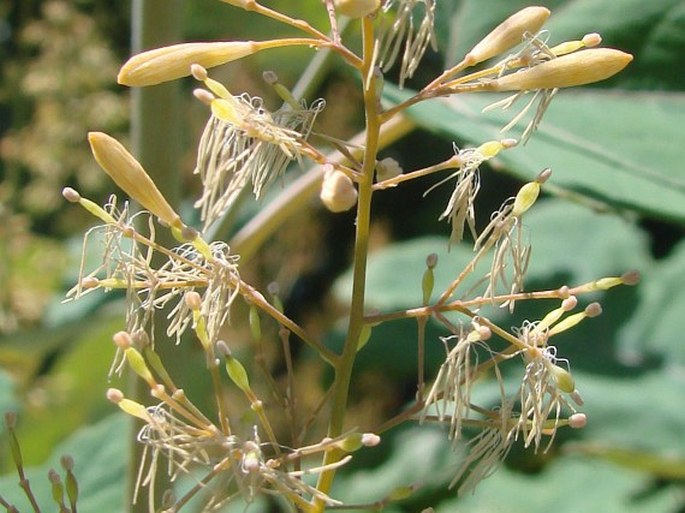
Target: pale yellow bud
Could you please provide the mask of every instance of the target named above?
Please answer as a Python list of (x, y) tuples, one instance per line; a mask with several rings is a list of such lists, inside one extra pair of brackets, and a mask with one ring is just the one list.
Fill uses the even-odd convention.
[(607, 79), (622, 70), (634, 57), (619, 50), (604, 48), (588, 49), (559, 57), (525, 70), (501, 77), (492, 81), (491, 88), (495, 91), (518, 91), (544, 89), (550, 89), (583, 85)]
[(180, 218), (169, 204), (141, 165), (117, 140), (102, 132), (89, 132), (88, 137), (92, 152), (97, 162), (119, 187), (142, 206), (169, 226), (181, 228), (182, 224)]
[(527, 32), (534, 34), (538, 32), (550, 14), (549, 9), (538, 6), (529, 6), (515, 13), (499, 25), (483, 39), (466, 55), (465, 60), (470, 65), (474, 65), (503, 53), (522, 42), (523, 35)]
[(340, 171), (328, 171), (324, 177), (320, 194), (321, 200), (324, 204), (331, 212), (338, 213), (346, 211), (352, 208), (357, 203), (357, 191), (351, 179), (346, 175)]
[(522, 215), (524, 213), (534, 204), (538, 197), (540, 190), (540, 185), (536, 180), (525, 184), (516, 195), (512, 212), (512, 215), (517, 217)]
[(150, 50), (131, 57), (122, 67), (116, 80), (122, 85), (142, 87), (161, 83), (190, 75), (191, 71), (191, 65), (197, 64), (205, 68), (209, 68), (230, 62), (252, 54), (260, 50), (261, 46), (257, 43), (251, 41), (183, 43)]
[(341, 14), (353, 18), (359, 18), (374, 13), (380, 6), (380, 0), (334, 0), (335, 9)]

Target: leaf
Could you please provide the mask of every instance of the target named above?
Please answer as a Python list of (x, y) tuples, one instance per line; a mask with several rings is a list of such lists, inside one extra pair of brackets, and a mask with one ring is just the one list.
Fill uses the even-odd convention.
[[(129, 420), (124, 414), (114, 414), (92, 426), (81, 428), (56, 448), (46, 464), (26, 469), (28, 477), (39, 503), (46, 512), (55, 508), (51, 496), (51, 491), (47, 475), (49, 469), (54, 468), (62, 476), (64, 475), (59, 460), (64, 455), (71, 455), (75, 462), (74, 471), (79, 487), (78, 510), (85, 512), (105, 511), (110, 512), (122, 511), (124, 495), (124, 479), (126, 467), (126, 435), (129, 431)], [(18, 486), (16, 473), (0, 478), (0, 489), (4, 498), (9, 502), (16, 505), (20, 511), (29, 511), (30, 508), (26, 499)], [(20, 438), (22, 449), (26, 447), (25, 442)]]
[(621, 469), (611, 464), (595, 462), (590, 466), (588, 462), (574, 458), (563, 458), (557, 460), (541, 474), (527, 475), (502, 468), (480, 484), (473, 495), (441, 504), (437, 509), (436, 513), (447, 513), (457, 511), (467, 511), (471, 513), (483, 513), (495, 511), (505, 511), (509, 513), (547, 513), (551, 506), (556, 513), (575, 513), (579, 511), (587, 511), (609, 513), (668, 513), (677, 510), (677, 501), (672, 490), (668, 488), (644, 495), (650, 483), (642, 474)]
[[(597, 91), (571, 92), (562, 90), (553, 101), (539, 128), (525, 147), (517, 147), (501, 153), (495, 165), (523, 180), (532, 180), (543, 167), (552, 167), (553, 173), (546, 190), (558, 188), (571, 194), (609, 204), (618, 209), (630, 209), (649, 216), (685, 223), (685, 169), (681, 164), (685, 156), (682, 145), (674, 144), (674, 131), (685, 115), (685, 94), (617, 93)], [(500, 111), (481, 113), (482, 108), (495, 99), (493, 95), (467, 95), (419, 103), (408, 110), (408, 115), (426, 129), (449, 138), (477, 145), (483, 142), (504, 137), (498, 130), (514, 115)], [(408, 93), (386, 85), (385, 98), (394, 104), (407, 97)], [(518, 136), (521, 129), (514, 129), (508, 136)]]
[(622, 355), (626, 361), (636, 363), (655, 356), (664, 361), (665, 365), (673, 372), (682, 372), (685, 367), (685, 346), (682, 339), (683, 321), (683, 313), (685, 309), (685, 243), (680, 243), (671, 253), (669, 257), (644, 270), (642, 284), (639, 289), (640, 295), (637, 308), (630, 320), (621, 330), (621, 347)]

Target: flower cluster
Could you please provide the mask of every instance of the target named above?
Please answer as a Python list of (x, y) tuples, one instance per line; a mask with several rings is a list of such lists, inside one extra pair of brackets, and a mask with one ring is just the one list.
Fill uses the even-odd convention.
[[(185, 223), (138, 161), (117, 141), (103, 133), (88, 134), (93, 155), (105, 172), (142, 210), (134, 214), (128, 202), (119, 203), (114, 195), (103, 208), (66, 187), (63, 196), (98, 218), (102, 225), (87, 232), (83, 251), (98, 235), (105, 253), (100, 264), (87, 271), (84, 256), (78, 282), (69, 293), (70, 300), (97, 289), (124, 289), (127, 303), (126, 329), (114, 336), (117, 352), (113, 370), (130, 369), (147, 387), (156, 404), (145, 407), (143, 398), (110, 389), (107, 397), (128, 414), (144, 422), (137, 439), (145, 448), (137, 486), (149, 488), (150, 511), (160, 510), (152, 501), (159, 464), (164, 460), (171, 482), (186, 474), (198, 481), (181, 498), (168, 491), (161, 508), (174, 513), (200, 494), (207, 497), (202, 511), (213, 511), (237, 497), (249, 502), (259, 493), (278, 495), (292, 510), (320, 513), (329, 508), (378, 509), (413, 492), (409, 486), (367, 505), (341, 503), (331, 492), (336, 471), (351, 459), (351, 452), (380, 443), (378, 435), (345, 429), (355, 359), (376, 324), (403, 317), (418, 319), (417, 396), (414, 404), (372, 431), (379, 432), (408, 419), (444, 424), (456, 451), (463, 445), (466, 431), (477, 431), (451, 484), (467, 491), (492, 472), (518, 439), (527, 447), (546, 450), (560, 427), (583, 428), (582, 402), (567, 362), (549, 339), (602, 312), (596, 302), (577, 312), (578, 295), (638, 281), (634, 274), (605, 278), (571, 288), (528, 292), (524, 286), (531, 253), (522, 224), (552, 172), (546, 168), (503, 203), (479, 232), (474, 206), (481, 187), (481, 165), (520, 145), (511, 138), (455, 149), (452, 157), (424, 168), (405, 172), (393, 158), (378, 158), (383, 145), (402, 135), (400, 113), (417, 103), (439, 97), (478, 92), (514, 92), (513, 96), (491, 106), (507, 108), (529, 92), (533, 97), (507, 128), (518, 122), (537, 104), (523, 135), (523, 142), (533, 133), (558, 89), (604, 80), (621, 70), (633, 57), (618, 50), (595, 48), (601, 40), (596, 34), (550, 47), (542, 27), (550, 12), (541, 6), (522, 9), (496, 27), (458, 62), (402, 103), (382, 109), (383, 74), (399, 62), (400, 86), (415, 73), (429, 45), (435, 47), (436, 0), (323, 0), (332, 34), (253, 0), (222, 1), (305, 33), (303, 38), (177, 44), (136, 54), (120, 70), (118, 81), (137, 88), (189, 76), (204, 85), (193, 93), (211, 112), (200, 140), (195, 170), (203, 188), (196, 203), (203, 225), (201, 232)], [(322, 204), (334, 214), (356, 208), (353, 283), (344, 349), (336, 351), (287, 316), (273, 288), (270, 300), (241, 277), (237, 262), (251, 253), (235, 251), (236, 244), (211, 239), (210, 228), (227, 216), (245, 190), (258, 198), (296, 162), (301, 169), (308, 160), (314, 166), (235, 239), (265, 240), (291, 212), (305, 205), (318, 189)], [(451, 223), (451, 245), (472, 237), (473, 257), (434, 301), (436, 257), (429, 257), (422, 281), (423, 304), (400, 312), (366, 313), (365, 290), (373, 195), (376, 191), (447, 170), (449, 174), (436, 184), (453, 183), (453, 192), (439, 217)], [(317, 118), (325, 102), (305, 103), (267, 71), (265, 78), (285, 103), (270, 110), (261, 98), (235, 93), (209, 76), (208, 69), (270, 49), (293, 46), (328, 50), (360, 74), (366, 126), (362, 136), (347, 142), (318, 133)], [(165, 309), (165, 337), (179, 344), (184, 334), (192, 332), (204, 354), (206, 371), (210, 375), (215, 414), (204, 413), (177, 387), (157, 349), (153, 328), (156, 313)], [(296, 337), (310, 347), (336, 376), (314, 406), (298, 397), (290, 338)], [(541, 319), (507, 330), (489, 320), (487, 307), (513, 309), (519, 301), (554, 300), (562, 303)], [(426, 383), (423, 357), (428, 318), (436, 320), (448, 334), (441, 338), (447, 355), (431, 385)], [(362, 54), (358, 55), (346, 45), (347, 34), (338, 29), (338, 14), (360, 21)], [(263, 360), (264, 348), (272, 337), (283, 354), (287, 378), (275, 377)], [(484, 376), (494, 377), (498, 392), (496, 404), (477, 405), (472, 396), (473, 387)], [(238, 348), (257, 351), (260, 381), (253, 383), (252, 368), (243, 366)], [(227, 332), (237, 298), (244, 299), (245, 329)], [(490, 263), (467, 291), (464, 284), (484, 260)], [(268, 335), (261, 331), (262, 316), (278, 327)], [(159, 229), (169, 230), (175, 242), (163, 245)], [(495, 58), (500, 61), (467, 74), (465, 70)], [(515, 387), (508, 386), (504, 374), (520, 376)], [(282, 442), (282, 423), (290, 426), (288, 443)], [(319, 139), (328, 145), (326, 150), (315, 147)]]

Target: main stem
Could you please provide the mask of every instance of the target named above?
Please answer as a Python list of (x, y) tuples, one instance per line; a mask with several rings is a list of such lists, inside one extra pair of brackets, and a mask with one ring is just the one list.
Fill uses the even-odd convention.
[[(358, 197), (353, 269), (353, 282), (348, 331), (341, 357), (337, 363), (328, 436), (333, 438), (341, 435), (344, 427), (351, 377), (357, 351), (357, 347), (364, 320), (365, 289), (370, 226), (373, 177), (378, 149), (381, 124), (378, 111), (377, 82), (373, 67), (373, 54), (374, 38), (372, 21), (368, 18), (364, 18), (362, 23), (363, 35), (363, 59), (362, 74), (366, 124), (366, 139), (362, 172), (358, 184)], [(323, 471), (316, 487), (325, 494), (329, 492), (334, 476), (334, 470)], [(341, 451), (328, 451), (324, 459), (325, 465), (338, 461), (342, 456)], [(314, 511), (318, 512), (323, 511), (324, 505), (318, 498), (314, 504)]]

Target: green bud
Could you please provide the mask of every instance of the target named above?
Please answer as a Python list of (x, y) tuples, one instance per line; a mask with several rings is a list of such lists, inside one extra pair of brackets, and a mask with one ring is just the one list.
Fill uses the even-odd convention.
[(249, 323), (252, 336), (255, 341), (259, 341), (262, 337), (261, 324), (260, 320), (259, 311), (255, 305), (251, 303), (249, 310)]

